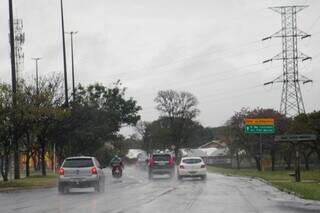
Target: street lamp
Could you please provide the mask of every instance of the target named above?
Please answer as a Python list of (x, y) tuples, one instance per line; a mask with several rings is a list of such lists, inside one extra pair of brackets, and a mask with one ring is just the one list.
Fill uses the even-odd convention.
[(73, 40), (73, 35), (74, 35), (78, 33), (78, 31), (69, 31), (71, 32), (67, 32), (67, 34), (70, 34), (71, 44), (71, 53), (72, 69), (72, 86), (73, 96), (73, 100), (75, 100), (75, 84), (74, 69), (74, 55)]
[(36, 65), (36, 90), (37, 96), (39, 93), (39, 84), (38, 69), (38, 64), (39, 60), (43, 59), (40, 57), (36, 57), (31, 59), (34, 60)]

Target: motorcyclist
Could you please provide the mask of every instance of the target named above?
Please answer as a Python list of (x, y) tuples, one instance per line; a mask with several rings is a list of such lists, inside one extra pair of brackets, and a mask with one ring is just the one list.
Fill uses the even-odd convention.
[(110, 164), (111, 168), (112, 166), (112, 173), (115, 173), (113, 172), (117, 169), (116, 168), (120, 166), (121, 170), (122, 173), (122, 168), (123, 170), (124, 166), (122, 159), (117, 155), (116, 155), (111, 159)]

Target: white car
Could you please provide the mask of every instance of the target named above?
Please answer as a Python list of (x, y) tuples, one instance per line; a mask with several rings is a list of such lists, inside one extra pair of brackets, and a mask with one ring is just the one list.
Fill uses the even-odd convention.
[(100, 192), (104, 192), (105, 188), (105, 176), (102, 167), (96, 158), (92, 157), (78, 156), (80, 157), (70, 157), (65, 159), (59, 171), (58, 188), (59, 193), (68, 193), (70, 188), (81, 188), (94, 187), (95, 191)]
[(183, 177), (199, 177), (204, 180), (207, 176), (207, 170), (206, 165), (201, 157), (184, 157), (182, 158), (177, 170), (177, 176), (180, 181)]

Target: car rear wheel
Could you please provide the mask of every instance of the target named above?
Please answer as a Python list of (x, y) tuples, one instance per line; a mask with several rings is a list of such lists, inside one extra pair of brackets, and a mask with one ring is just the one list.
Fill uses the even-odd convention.
[(96, 183), (94, 187), (94, 189), (96, 192), (100, 192), (101, 190), (100, 182), (99, 181), (97, 182)]
[(64, 187), (62, 183), (59, 183), (58, 186), (58, 192), (61, 194), (65, 193), (65, 191)]
[(205, 175), (201, 176), (202, 181), (203, 180), (206, 180), (208, 178), (206, 177), (208, 176)]
[(182, 180), (182, 176), (181, 175), (177, 175), (178, 180)]
[(148, 174), (148, 178), (149, 180), (153, 179), (153, 175), (152, 172), (149, 172)]
[(101, 184), (100, 188), (100, 192), (105, 192), (105, 182), (103, 181), (103, 182), (99, 184)]
[(174, 174), (174, 172), (170, 172), (169, 176), (171, 177), (169, 178), (173, 178)]

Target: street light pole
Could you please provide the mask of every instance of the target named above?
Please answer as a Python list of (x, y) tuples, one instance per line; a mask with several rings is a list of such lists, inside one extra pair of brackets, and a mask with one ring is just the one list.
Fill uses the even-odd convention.
[(9, 24), (10, 32), (9, 36), (10, 36), (11, 64), (12, 85), (12, 89), (13, 111), (14, 111), (13, 118), (13, 128), (12, 141), (14, 149), (14, 179), (20, 179), (20, 165), (19, 146), (17, 137), (16, 120), (15, 112), (16, 104), (16, 91), (17, 87), (16, 80), (16, 71), (15, 54), (14, 33), (13, 12), (13, 7), (12, 0), (8, 0), (9, 6)]
[(56, 143), (54, 143), (53, 148), (53, 173), (56, 174)]
[(73, 100), (75, 100), (75, 84), (74, 69), (74, 55), (73, 40), (73, 36), (79, 32), (77, 31), (71, 31), (66, 33), (70, 34), (71, 44), (71, 52), (72, 68), (72, 86), (73, 96)]
[(61, 6), (61, 17), (62, 33), (63, 49), (63, 54), (64, 70), (64, 75), (65, 91), (65, 107), (67, 107), (69, 106), (68, 95), (68, 90), (67, 73), (66, 57), (65, 40), (65, 36), (64, 23), (63, 6), (63, 0), (60, 0)]
[(39, 57), (35, 57), (37, 58), (33, 58), (31, 59), (35, 60), (36, 68), (36, 92), (38, 96), (39, 94), (39, 83), (38, 68), (38, 64), (39, 60), (43, 59)]

